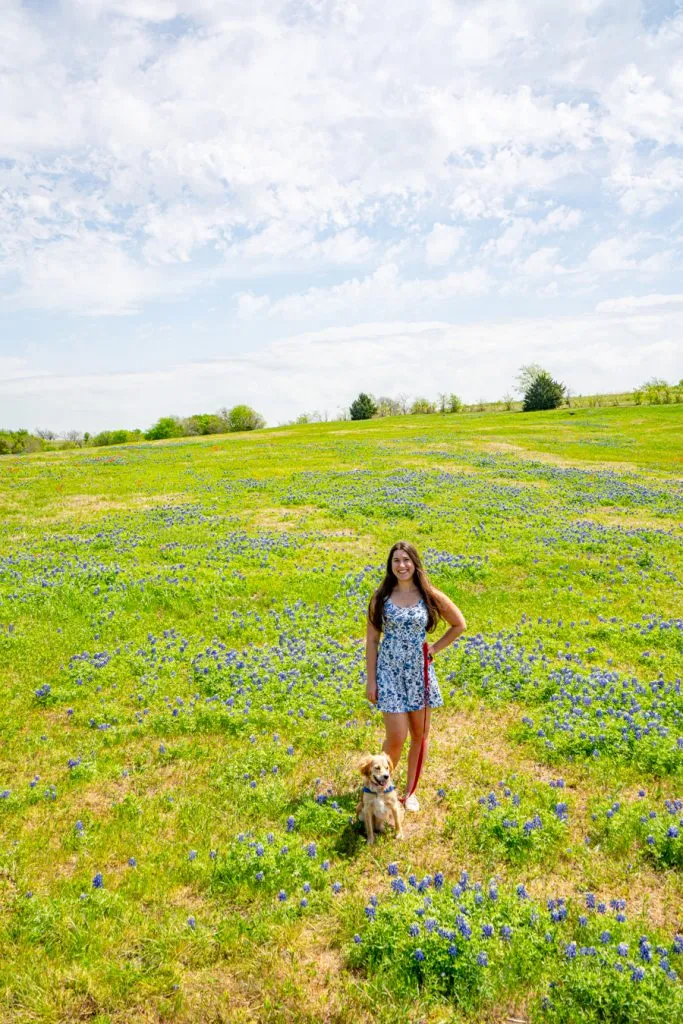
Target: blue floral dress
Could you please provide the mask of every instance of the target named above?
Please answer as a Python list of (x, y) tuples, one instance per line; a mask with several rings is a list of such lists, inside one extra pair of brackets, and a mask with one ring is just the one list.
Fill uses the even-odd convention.
[[(407, 607), (396, 605), (390, 598), (386, 598), (384, 606), (384, 623), (383, 636), (378, 649), (376, 680), (378, 693), (377, 709), (385, 712), (400, 713), (418, 710), (424, 707), (424, 669), (422, 645), (426, 638), (426, 627), (429, 613), (422, 597), (415, 605)], [(429, 666), (429, 706), (433, 708), (444, 705), (432, 662)]]

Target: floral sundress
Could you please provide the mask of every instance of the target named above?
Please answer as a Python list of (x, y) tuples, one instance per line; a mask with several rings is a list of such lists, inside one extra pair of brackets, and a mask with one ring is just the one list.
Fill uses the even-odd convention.
[[(384, 712), (403, 713), (424, 708), (424, 667), (422, 645), (426, 638), (426, 629), (428, 614), (423, 597), (414, 605), (407, 607), (396, 605), (390, 598), (386, 598), (384, 606), (384, 628), (378, 651), (376, 676), (378, 693), (377, 708)], [(444, 705), (433, 664), (429, 663), (429, 706), (433, 708)]]

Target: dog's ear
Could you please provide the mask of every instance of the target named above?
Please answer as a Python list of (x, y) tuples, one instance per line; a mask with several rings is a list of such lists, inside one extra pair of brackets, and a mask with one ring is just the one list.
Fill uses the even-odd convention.
[(371, 767), (373, 760), (373, 755), (365, 754), (363, 756), (358, 764), (358, 768), (361, 774), (367, 775)]
[(385, 753), (385, 756), (388, 762), (389, 766), (389, 770), (393, 773), (395, 766), (392, 759), (389, 754)]

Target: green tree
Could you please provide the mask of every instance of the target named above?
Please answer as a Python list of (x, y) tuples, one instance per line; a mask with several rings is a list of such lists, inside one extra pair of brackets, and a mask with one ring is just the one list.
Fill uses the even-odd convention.
[(166, 439), (184, 436), (184, 431), (181, 422), (175, 417), (161, 417), (145, 434), (145, 438), (149, 440), (155, 440)]
[(352, 420), (370, 419), (377, 412), (377, 407), (373, 398), (369, 395), (361, 392), (350, 406), (350, 415)]
[(184, 429), (187, 434), (196, 435), (207, 435), (221, 433), (229, 429), (226, 420), (217, 414), (195, 414), (183, 422)]
[(262, 428), (266, 425), (263, 417), (249, 406), (245, 404), (239, 404), (228, 410), (228, 427), (229, 431), (234, 432), (248, 431)]
[(525, 395), (531, 385), (539, 374), (548, 373), (540, 365), (536, 363), (522, 365), (515, 378), (516, 382), (515, 390), (521, 395)]
[(565, 392), (564, 385), (554, 380), (547, 371), (540, 371), (529, 385), (523, 399), (523, 411), (536, 411), (552, 409), (559, 407), (563, 400)]
[(437, 412), (436, 404), (427, 399), (422, 397), (418, 397), (413, 402), (410, 408), (410, 414), (429, 414)]

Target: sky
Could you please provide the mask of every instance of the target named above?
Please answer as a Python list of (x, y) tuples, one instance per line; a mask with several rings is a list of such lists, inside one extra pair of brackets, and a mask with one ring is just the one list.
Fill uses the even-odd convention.
[(519, 366), (536, 361), (579, 394), (631, 389), (655, 375), (674, 382), (683, 377), (683, 2), (620, 0), (284, 0), (0, 0), (0, 428), (96, 431), (121, 426), (146, 429), (161, 415), (183, 416), (247, 402), (273, 427), (313, 410), (336, 419), (361, 390), (380, 396), (429, 397), (454, 392), (467, 402), (498, 399), (511, 390)]

